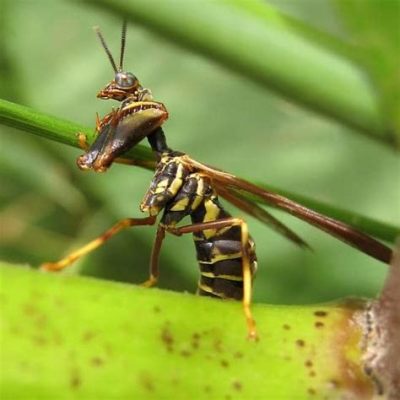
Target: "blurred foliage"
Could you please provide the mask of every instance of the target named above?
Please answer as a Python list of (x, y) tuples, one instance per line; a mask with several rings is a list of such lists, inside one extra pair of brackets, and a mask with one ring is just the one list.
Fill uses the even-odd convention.
[[(171, 147), (185, 151), (198, 160), (259, 181), (286, 188), (390, 223), (398, 223), (400, 198), (398, 181), (399, 159), (393, 152), (362, 137), (349, 134), (350, 130), (298, 107), (205, 58), (177, 47), (167, 39), (130, 23), (125, 65), (167, 106), (171, 116), (165, 127)], [(1, 258), (9, 261), (37, 265), (44, 261), (53, 260), (91, 239), (120, 218), (139, 215), (138, 205), (151, 179), (151, 173), (133, 167), (115, 166), (105, 175), (85, 174), (76, 169), (75, 161), (78, 151), (1, 126), (0, 173)], [(43, 0), (39, 2), (2, 2), (0, 31), (1, 73), (1, 97), (89, 126), (94, 124), (96, 112), (103, 114), (110, 110), (110, 102), (97, 101), (94, 94), (112, 78), (112, 70), (91, 29), (92, 25), (100, 25), (113, 52), (119, 48), (120, 18), (98, 9), (73, 3)], [(260, 268), (255, 285), (255, 301), (289, 304), (324, 301), (348, 295), (373, 296), (380, 287), (386, 270), (380, 264), (320, 232), (279, 213), (281, 218), (304, 237), (314, 247), (314, 252), (300, 251), (253, 220), (249, 220), (251, 232), (256, 241)], [(139, 228), (122, 234), (64, 273), (79, 273), (117, 280), (139, 282), (145, 280), (154, 232), (154, 228)], [(194, 292), (198, 274), (191, 237), (167, 237), (161, 256), (161, 287)], [(275, 1), (275, 5), (294, 18), (344, 40), (352, 40), (351, 34), (344, 28), (342, 20), (329, 3), (314, 0), (301, 2)], [(371, 18), (371, 25), (385, 25), (385, 19), (379, 24)], [(385, 104), (396, 104), (389, 95)], [(352, 30), (360, 33), (355, 23)]]
[[(400, 31), (399, 27), (400, 13), (400, 2), (396, 0), (377, 1), (351, 0), (336, 0), (336, 3), (345, 23), (348, 27), (350, 34), (349, 40), (359, 48), (358, 59), (365, 67), (381, 100), (381, 108), (393, 137), (400, 126), (400, 64), (399, 60), (400, 48)], [(400, 137), (398, 133), (396, 140), (400, 145)]]
[[(303, 25), (297, 24), (267, 4), (256, 0), (239, 0), (180, 2), (178, 8), (175, 0), (165, 0), (158, 2), (143, 0), (128, 2), (121, 0), (83, 0), (91, 4), (102, 7), (121, 18), (125, 18), (149, 29), (185, 48), (199, 53), (231, 70), (238, 72), (250, 80), (275, 92), (296, 103), (335, 119), (335, 120), (386, 144), (395, 145), (395, 134), (392, 126), (388, 127), (379, 106), (380, 100), (365, 75), (365, 71), (353, 61), (353, 57), (343, 57), (343, 52), (348, 52), (348, 47), (339, 40), (328, 40), (329, 35), (320, 34), (319, 30), (311, 29), (305, 30)], [(340, 51), (329, 51), (335, 46)], [(324, 41), (315, 39), (324, 37)], [(306, 40), (304, 36), (311, 38)]]

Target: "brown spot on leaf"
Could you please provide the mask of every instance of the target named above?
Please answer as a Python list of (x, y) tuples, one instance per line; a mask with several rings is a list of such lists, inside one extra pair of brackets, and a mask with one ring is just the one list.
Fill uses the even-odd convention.
[(290, 325), (286, 324), (283, 324), (283, 327), (282, 325), (283, 329), (288, 330), (289, 330), (291, 329)]
[(310, 360), (306, 360), (305, 363), (304, 363), (307, 368), (311, 368), (313, 366), (313, 362)]
[(92, 358), (91, 357), (90, 363), (94, 366), (98, 367), (103, 365), (104, 364), (104, 360), (100, 357), (96, 356)]
[(223, 352), (222, 342), (221, 339), (215, 339), (213, 345), (214, 348), (216, 352), (221, 353)]
[(155, 388), (154, 381), (150, 374), (147, 372), (141, 372), (139, 376), (139, 382), (144, 389), (150, 392), (153, 392)]
[(313, 370), (312, 369), (309, 373), (310, 378), (311, 377), (315, 377), (316, 376), (316, 372)]
[(33, 343), (38, 346), (44, 346), (48, 343), (46, 338), (45, 338), (42, 336), (38, 335), (34, 335), (32, 338)]
[(308, 388), (307, 391), (308, 394), (312, 396), (316, 395), (316, 390), (313, 388)]
[(23, 306), (23, 313), (28, 316), (31, 316), (37, 314), (39, 312), (36, 306), (35, 307), (32, 303), (28, 303)]
[(298, 347), (305, 347), (305, 341), (302, 339), (297, 339), (296, 342), (295, 342)]
[(205, 387), (204, 385), (204, 390), (206, 393), (210, 393), (212, 390), (212, 389), (210, 385), (206, 385)]
[(92, 340), (96, 335), (96, 333), (92, 331), (85, 331), (82, 335), (82, 341), (84, 342), (88, 342)]
[(173, 351), (174, 339), (167, 323), (162, 329), (161, 332), (161, 339), (167, 350), (171, 352)]
[(72, 369), (70, 377), (70, 387), (75, 390), (79, 388), (81, 386), (82, 382), (81, 377), (78, 370), (75, 368), (73, 369)]
[(317, 310), (319, 311), (315, 311), (314, 314), (315, 316), (320, 317), (325, 317), (329, 314), (327, 312), (322, 310)]
[(319, 321), (316, 321), (314, 324), (314, 326), (318, 329), (323, 328), (325, 326), (323, 322)]
[(180, 353), (181, 356), (185, 357), (189, 357), (191, 356), (191, 352), (187, 350), (182, 350)]
[(153, 312), (156, 313), (156, 314), (161, 312), (161, 310), (159, 306), (154, 306), (153, 308)]
[(234, 354), (234, 358), (238, 359), (243, 358), (243, 353), (239, 352), (241, 351), (236, 351)]
[(200, 338), (201, 338), (200, 334), (196, 333), (193, 333), (191, 343), (192, 347), (195, 349), (199, 348)]
[(229, 362), (227, 360), (223, 359), (222, 359), (220, 363), (222, 367), (227, 368), (229, 366)]
[(242, 383), (240, 381), (236, 380), (232, 383), (232, 385), (233, 389), (237, 391), (241, 391), (243, 386), (242, 387)]

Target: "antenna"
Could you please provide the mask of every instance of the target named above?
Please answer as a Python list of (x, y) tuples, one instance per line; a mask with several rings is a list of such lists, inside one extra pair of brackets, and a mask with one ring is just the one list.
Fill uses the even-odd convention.
[(111, 53), (100, 30), (101, 29), (97, 26), (96, 26), (93, 28), (99, 39), (108, 57), (115, 72), (116, 74), (118, 71), (115, 62)]
[(123, 67), (123, 63), (125, 47), (126, 40), (127, 22), (125, 19), (123, 22), (122, 28), (121, 39), (120, 62), (119, 65), (119, 71), (122, 71)]

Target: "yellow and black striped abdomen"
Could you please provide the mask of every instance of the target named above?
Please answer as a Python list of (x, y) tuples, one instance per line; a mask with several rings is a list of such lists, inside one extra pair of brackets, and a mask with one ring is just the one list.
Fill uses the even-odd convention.
[[(190, 215), (193, 225), (217, 222), (221, 220), (228, 221), (232, 220), (232, 225), (228, 223), (221, 227), (210, 224), (206, 229), (198, 229), (193, 234), (200, 270), (200, 278), (198, 288), (198, 294), (221, 298), (241, 300), (243, 296), (243, 254), (241, 246), (242, 240), (241, 226), (234, 222), (230, 214), (224, 210), (218, 199), (217, 194), (213, 188), (209, 178), (200, 173), (191, 171), (185, 168), (180, 156), (165, 154), (161, 158), (151, 185), (141, 205), (141, 209), (155, 216), (161, 209), (165, 209), (160, 223), (167, 229), (176, 227), (178, 223), (186, 217)], [(253, 240), (249, 238), (246, 251), (249, 257), (250, 267), (253, 276), (256, 269), (256, 259)]]
[[(225, 238), (230, 234), (229, 230), (221, 235), (207, 240), (195, 240), (195, 243), (200, 270), (200, 277), (198, 290), (198, 294), (221, 298), (241, 300), (243, 297), (243, 269), (241, 245), (240, 237), (238, 240)], [(252, 273), (254, 275), (256, 268), (256, 256), (254, 250), (254, 244), (250, 238), (248, 249)], [(235, 226), (229, 229), (240, 228)]]
[[(227, 299), (241, 300), (243, 297), (243, 265), (241, 243), (241, 226), (236, 225), (216, 230), (211, 230), (199, 232), (194, 234), (194, 239), (200, 270), (200, 277), (198, 287), (198, 293), (202, 295)], [(205, 199), (192, 216), (192, 223), (207, 222), (214, 220), (231, 218), (230, 214), (225, 211), (220, 204), (214, 192), (211, 197)], [(247, 251), (250, 261), (251, 270), (253, 277), (257, 267), (254, 242), (250, 237), (247, 247)]]

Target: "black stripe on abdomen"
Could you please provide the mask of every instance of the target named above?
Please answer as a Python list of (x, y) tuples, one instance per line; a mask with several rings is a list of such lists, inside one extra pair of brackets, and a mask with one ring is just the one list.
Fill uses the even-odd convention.
[(241, 300), (243, 297), (243, 282), (222, 278), (213, 278), (201, 275), (199, 283), (199, 288), (198, 292), (200, 295), (207, 296), (217, 297), (225, 299), (230, 299)]
[(236, 258), (226, 259), (212, 263), (207, 263), (199, 262), (200, 271), (199, 292), (200, 295), (215, 296), (220, 298), (242, 300), (243, 296), (243, 273), (242, 260), (241, 256)]

